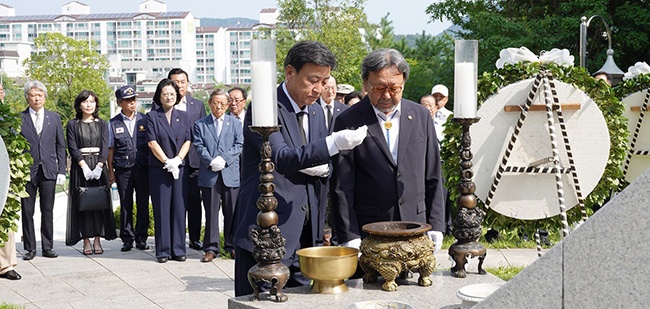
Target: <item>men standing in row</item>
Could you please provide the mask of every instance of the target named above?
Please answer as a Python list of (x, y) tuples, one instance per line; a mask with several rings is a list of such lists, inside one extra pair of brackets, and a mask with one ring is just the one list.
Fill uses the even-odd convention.
[(357, 147), (348, 151), (342, 151), (332, 159), (333, 173), (330, 183), (332, 206), (336, 231), (339, 242), (345, 246), (358, 248), (365, 233), (361, 230), (364, 224), (381, 221), (412, 221), (429, 223), (433, 228), (428, 233), (434, 242), (436, 250), (440, 248), (446, 226), (444, 221), (445, 207), (442, 187), (441, 166), (434, 126), (428, 110), (416, 103), (402, 98), (403, 87), (409, 76), (409, 65), (400, 53), (393, 49), (377, 49), (369, 54), (362, 62), (362, 81), (369, 94), (364, 99), (341, 114), (335, 124), (334, 132), (347, 128), (368, 127), (368, 137)]
[(333, 132), (334, 123), (336, 119), (340, 113), (349, 107), (334, 98), (337, 96), (337, 86), (336, 79), (332, 76), (331, 76), (323, 90), (319, 103), (323, 109), (325, 118), (325, 122), (328, 129), (328, 135)]
[(239, 87), (234, 87), (228, 91), (229, 101), (229, 114), (239, 120), (242, 126), (245, 118), (246, 112), (246, 108), (247, 93), (243, 88)]
[[(310, 280), (304, 277), (300, 272), (296, 251), (300, 248), (314, 246), (323, 239), (323, 229), (325, 218), (326, 193), (325, 186), (329, 170), (330, 156), (344, 150), (351, 149), (360, 144), (366, 135), (366, 127), (361, 127), (357, 130), (344, 130), (328, 136), (322, 108), (313, 105), (319, 98), (336, 63), (333, 53), (320, 42), (303, 41), (295, 44), (286, 55), (284, 63), (285, 81), (277, 87), (277, 112), (280, 131), (271, 134), (268, 139), (272, 150), (271, 159), (276, 165), (273, 172), (276, 198), (278, 203), (276, 211), (279, 218), (279, 226), (286, 240), (286, 253), (281, 261), (290, 269), (290, 276), (286, 286), (291, 287), (309, 284)], [(262, 146), (262, 137), (249, 130), (244, 130), (242, 181), (239, 194), (236, 214), (237, 226), (235, 236), (236, 255), (235, 264), (235, 296), (250, 294), (254, 291), (248, 281), (247, 274), (250, 268), (256, 264), (253, 254), (253, 245), (249, 237), (251, 231), (256, 225), (256, 218), (259, 211), (255, 205), (258, 197), (260, 150)], [(247, 113), (244, 124), (245, 128), (252, 124), (252, 113)], [(263, 286), (261, 290), (268, 289), (268, 286)]]
[[(189, 167), (186, 172), (188, 176), (189, 198), (186, 202), (187, 214), (187, 225), (190, 243), (189, 247), (196, 250), (201, 250), (203, 246), (200, 241), (202, 222), (201, 195), (198, 183), (198, 176), (200, 163), (200, 159), (195, 147), (191, 145), (187, 158)], [(180, 68), (173, 68), (168, 75), (168, 79), (172, 80), (179, 88), (181, 99), (180, 103), (175, 106), (175, 109), (187, 112), (187, 117), (191, 127), (197, 120), (206, 116), (205, 106), (203, 102), (191, 97), (187, 92), (189, 84), (188, 74)]]
[(238, 189), (240, 182), (239, 160), (243, 143), (242, 126), (239, 120), (230, 115), (226, 115), (225, 111), (228, 107), (228, 95), (224, 89), (216, 89), (210, 94), (209, 105), (212, 113), (196, 122), (193, 127), (193, 143), (196, 148), (201, 160), (198, 177), (198, 184), (201, 189), (206, 218), (206, 225), (203, 246), (205, 254), (201, 261), (208, 262), (219, 256), (220, 246), (219, 211), (221, 205), (223, 205), (224, 223), (224, 249), (234, 257), (233, 234), (234, 209), (237, 198)]
[[(147, 244), (149, 221), (149, 195), (148, 172), (148, 158), (149, 150), (146, 138), (146, 115), (137, 112), (136, 92), (134, 87), (127, 85), (116, 90), (115, 94), (118, 106), (121, 108), (121, 112), (109, 121), (109, 147), (107, 164), (111, 183), (117, 183), (120, 200), (120, 237), (123, 243), (122, 252), (130, 251), (133, 247), (134, 242), (137, 249), (144, 250), (150, 248)], [(134, 189), (136, 196), (136, 206), (137, 212), (135, 230), (133, 226), (133, 199)]]
[(65, 183), (66, 163), (66, 144), (64, 138), (62, 123), (58, 114), (44, 108), (47, 95), (47, 90), (44, 84), (39, 81), (28, 81), (24, 87), (24, 93), (29, 107), (22, 112), (21, 134), (25, 137), (30, 145), (30, 153), (33, 159), (33, 163), (30, 168), (30, 180), (26, 185), (26, 190), (30, 197), (21, 199), (21, 210), (23, 241), (24, 248), (26, 252), (22, 259), (29, 260), (35, 258), (36, 248), (36, 243), (33, 218), (35, 209), (36, 195), (38, 191), (40, 199), (42, 256), (55, 259), (59, 255), (53, 251), (53, 210), (56, 185)]

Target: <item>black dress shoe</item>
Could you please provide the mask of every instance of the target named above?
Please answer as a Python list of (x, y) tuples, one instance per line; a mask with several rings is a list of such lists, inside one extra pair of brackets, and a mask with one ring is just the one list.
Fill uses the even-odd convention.
[(121, 252), (126, 252), (130, 251), (133, 247), (134, 246), (130, 243), (124, 243), (121, 249)]
[(176, 261), (182, 262), (186, 261), (186, 256), (184, 255), (180, 256), (172, 256), (172, 259)]
[(35, 256), (36, 252), (34, 251), (28, 251), (24, 254), (23, 259), (24, 260), (32, 260)]
[(160, 263), (166, 263), (168, 261), (168, 257), (158, 257), (157, 260)]
[(139, 242), (136, 244), (136, 248), (140, 250), (146, 250), (150, 248), (147, 244), (146, 242)]
[(44, 250), (42, 254), (43, 257), (53, 258), (57, 258), (58, 256), (58, 254), (52, 250)]
[(190, 248), (196, 250), (200, 250), (204, 247), (202, 247), (202, 243), (198, 241), (191, 241), (189, 245)]
[(217, 256), (214, 252), (210, 251), (207, 251), (203, 257), (202, 256), (201, 262), (207, 263), (208, 262), (212, 262)]
[(22, 278), (15, 270), (11, 270), (3, 274), (0, 274), (0, 278), (3, 278), (11, 280), (19, 280)]

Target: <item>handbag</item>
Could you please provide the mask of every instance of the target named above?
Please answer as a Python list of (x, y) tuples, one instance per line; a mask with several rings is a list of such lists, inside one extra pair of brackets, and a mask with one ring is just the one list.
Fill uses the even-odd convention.
[(97, 180), (98, 186), (81, 186), (76, 189), (78, 208), (79, 211), (88, 211), (107, 210), (111, 208), (110, 192), (110, 188), (108, 186), (99, 184)]

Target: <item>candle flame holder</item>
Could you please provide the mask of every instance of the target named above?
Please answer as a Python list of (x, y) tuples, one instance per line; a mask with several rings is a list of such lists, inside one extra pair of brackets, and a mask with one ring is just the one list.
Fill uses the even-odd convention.
[(270, 294), (275, 297), (276, 302), (285, 302), (289, 299), (282, 291), (289, 277), (290, 272), (288, 268), (280, 262), (286, 252), (285, 245), (286, 241), (277, 225), (279, 220), (276, 212), (277, 200), (274, 195), (273, 172), (275, 167), (271, 159), (272, 150), (268, 139), (271, 134), (280, 130), (280, 126), (259, 127), (249, 126), (250, 130), (261, 135), (263, 142), (260, 149), (261, 161), (259, 165), (260, 174), (260, 183), (258, 187), (260, 194), (256, 204), (260, 211), (257, 216), (257, 222), (258, 226), (251, 231), (250, 238), (254, 245), (253, 256), (258, 263), (248, 271), (248, 279), (254, 291), (251, 300), (260, 300), (258, 282), (266, 282), (271, 284)]
[(480, 209), (476, 207), (477, 201), (474, 193), (476, 188), (473, 180), (471, 144), (471, 137), (469, 131), (470, 125), (479, 121), (480, 117), (473, 118), (453, 118), (452, 121), (462, 126), (461, 148), (460, 155), (461, 162), (460, 177), (460, 181), (457, 188), (461, 195), (457, 201), (457, 207), (458, 211), (457, 215), (453, 220), (453, 236), (458, 240), (449, 248), (448, 252), (456, 264), (451, 269), (452, 276), (465, 279), (466, 275), (465, 267), (468, 257), (479, 257), (478, 274), (486, 274), (482, 267), (486, 254), (486, 249), (477, 241), (482, 232), (481, 228), (485, 213)]

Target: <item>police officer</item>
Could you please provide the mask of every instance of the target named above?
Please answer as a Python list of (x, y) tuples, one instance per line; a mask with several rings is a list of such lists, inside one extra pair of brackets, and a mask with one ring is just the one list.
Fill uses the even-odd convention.
[[(146, 120), (145, 115), (137, 111), (136, 92), (133, 86), (127, 85), (116, 90), (115, 94), (118, 104), (121, 108), (121, 113), (110, 119), (108, 167), (111, 184), (116, 182), (120, 198), (121, 211), (120, 216), (120, 237), (123, 242), (122, 252), (130, 251), (135, 243), (136, 248), (142, 250), (150, 249), (147, 243), (149, 220), (148, 156), (149, 152), (146, 139)], [(134, 189), (136, 194), (136, 201), (137, 213), (135, 231), (133, 225), (133, 199)]]

